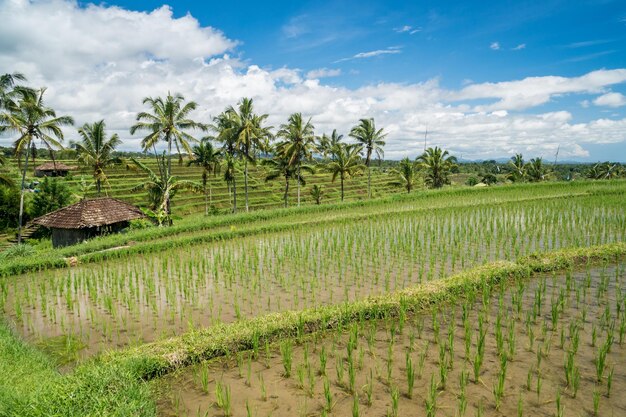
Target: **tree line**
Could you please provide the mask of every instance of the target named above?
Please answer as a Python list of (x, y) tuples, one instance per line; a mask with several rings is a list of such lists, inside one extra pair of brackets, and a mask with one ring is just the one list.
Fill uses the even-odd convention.
[[(178, 191), (185, 189), (204, 193), (206, 215), (212, 203), (209, 176), (221, 175), (232, 197), (232, 212), (239, 210), (237, 173), (243, 174), (243, 207), (249, 211), (249, 167), (259, 164), (266, 168), (265, 181), (280, 179), (284, 184), (283, 203), (287, 208), (291, 184), (295, 181), (297, 205), (301, 204), (301, 187), (306, 184), (306, 176), (320, 169), (329, 173), (333, 182), (339, 179), (342, 202), (345, 180), (367, 173), (367, 196), (371, 197), (371, 172), (373, 159), (383, 160), (386, 132), (377, 126), (373, 118), (362, 118), (348, 131), (349, 143), (335, 130), (330, 134), (316, 135), (313, 120), (297, 112), (292, 114), (276, 129), (268, 124), (268, 114), (259, 114), (255, 111), (253, 98), (243, 98), (234, 106), (229, 106), (207, 123), (194, 120), (191, 114), (199, 107), (195, 101), (186, 101), (182, 94), (168, 94), (164, 97), (147, 97), (142, 101), (146, 109), (137, 114), (135, 123), (130, 129), (130, 135), (142, 134), (141, 151), (152, 154), (156, 161), (156, 171), (134, 157), (124, 160), (114, 154), (121, 141), (117, 134), (108, 135), (104, 120), (84, 124), (78, 130), (79, 141), (69, 143), (76, 152), (78, 162), (90, 168), (98, 196), (104, 186), (109, 186), (106, 169), (114, 164), (125, 164), (130, 168), (142, 171), (149, 177), (133, 189), (147, 191), (152, 216), (161, 224), (171, 224), (171, 201)], [(21, 177), (18, 237), (23, 223), (25, 181), (30, 157), (35, 158), (37, 141), (47, 150), (54, 162), (54, 151), (63, 149), (63, 127), (74, 125), (73, 117), (65, 115), (60, 116), (44, 102), (45, 88), (35, 89), (22, 85), (26, 80), (22, 73), (0, 75), (0, 133), (14, 133), (17, 137), (13, 145), (14, 155), (21, 169)], [(392, 170), (393, 178), (391, 184), (404, 188), (409, 193), (422, 182), (429, 188), (440, 188), (450, 183), (450, 174), (458, 170), (458, 160), (445, 149), (430, 147), (413, 161), (406, 157)], [(546, 180), (549, 170), (539, 157), (526, 162), (520, 153), (509, 161), (507, 178), (513, 182)], [(181, 165), (185, 154), (189, 157), (187, 164), (202, 167), (202, 184), (176, 178), (172, 173), (172, 159), (176, 154)], [(623, 175), (623, 167), (606, 163), (595, 166), (587, 174), (593, 178), (611, 178)], [(318, 204), (323, 194), (321, 187), (317, 186), (310, 191)], [(0, 183), (9, 186), (13, 183), (8, 176), (0, 174)], [(191, 135), (192, 131), (204, 134), (199, 139)], [(162, 153), (156, 150), (160, 144), (166, 145)], [(0, 165), (6, 162), (0, 158)]]

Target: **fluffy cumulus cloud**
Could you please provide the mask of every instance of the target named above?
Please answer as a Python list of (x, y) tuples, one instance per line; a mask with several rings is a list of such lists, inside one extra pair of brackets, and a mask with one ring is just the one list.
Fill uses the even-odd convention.
[(622, 95), (623, 94), (612, 92), (614, 93), (607, 93), (600, 96), (596, 98), (593, 102), (594, 104), (600, 106), (617, 107), (626, 106), (626, 96)]
[[(417, 155), (423, 147), (424, 131), (428, 130), (428, 144), (447, 147), (464, 158), (491, 158), (522, 152), (529, 156), (551, 156), (559, 145), (562, 157), (586, 157), (586, 143), (614, 143), (626, 140), (626, 119), (602, 119), (579, 122), (567, 111), (533, 112), (534, 108), (566, 94), (591, 94), (598, 97), (594, 104), (609, 105), (620, 102), (606, 91), (612, 86), (626, 82), (626, 69), (600, 70), (577, 77), (534, 77), (509, 82), (469, 84), (458, 90), (444, 89), (437, 78), (414, 84), (385, 83), (349, 88), (323, 83), (323, 78), (339, 75), (339, 70), (324, 68), (310, 71), (304, 76), (298, 68), (262, 68), (237, 58), (237, 42), (215, 28), (204, 27), (192, 16), (174, 17), (170, 8), (165, 6), (148, 13), (101, 5), (80, 6), (77, 2), (65, 0), (0, 0), (0, 16), (12, 16), (0, 25), (0, 69), (25, 73), (34, 86), (48, 85), (47, 101), (60, 114), (71, 114), (79, 124), (105, 119), (110, 130), (122, 136), (124, 149), (139, 149), (140, 138), (131, 136), (128, 131), (137, 113), (143, 110), (142, 97), (178, 92), (198, 102), (200, 108), (192, 115), (198, 120), (207, 121), (244, 96), (253, 98), (258, 111), (270, 114), (270, 123), (276, 127), (295, 111), (311, 116), (318, 132), (328, 132), (335, 128), (345, 133), (362, 117), (372, 117), (388, 132), (386, 156), (392, 158)], [(10, 144), (11, 138), (0, 138), (0, 144)], [(400, 49), (388, 48), (385, 53), (399, 53)], [(68, 130), (68, 139), (75, 139), (74, 130)]]

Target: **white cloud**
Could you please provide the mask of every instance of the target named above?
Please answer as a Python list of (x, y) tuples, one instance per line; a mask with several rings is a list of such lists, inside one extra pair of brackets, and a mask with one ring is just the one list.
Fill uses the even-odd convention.
[(626, 96), (619, 93), (611, 92), (613, 93), (607, 93), (596, 98), (592, 101), (596, 106), (619, 107), (626, 105)]
[(455, 101), (492, 98), (499, 100), (495, 103), (482, 106), (476, 106), (477, 111), (487, 111), (496, 109), (521, 110), (547, 103), (554, 96), (571, 93), (600, 93), (605, 87), (626, 82), (626, 69), (616, 69), (614, 70), (599, 70), (591, 72), (579, 77), (563, 77), (555, 76), (529, 77), (521, 80), (493, 83), (472, 84), (455, 93), (452, 93), (451, 99)]
[(490, 45), (490, 49), (495, 50), (499, 50), (500, 48), (500, 43), (498, 42), (492, 42)]
[(356, 54), (351, 57), (345, 58), (335, 61), (335, 63), (342, 62), (355, 59), (359, 59), (370, 58), (383, 55), (392, 54), (398, 54), (402, 52), (401, 48), (396, 46), (392, 46), (385, 49), (373, 50), (374, 51), (361, 52)]
[(315, 79), (331, 77), (335, 77), (341, 75), (341, 69), (340, 69), (318, 68), (320, 69), (315, 69), (308, 72), (306, 76), (309, 79)]
[(522, 50), (526, 48), (526, 45), (527, 44), (523, 43), (518, 45), (515, 47), (511, 49), (515, 50)]
[[(238, 44), (216, 29), (203, 27), (190, 15), (175, 19), (169, 8), (164, 7), (149, 13), (131, 12), (117, 7), (95, 6), (80, 7), (73, 1), (53, 0), (34, 2), (22, 0), (0, 2), (0, 16), (12, 16), (0, 25), (0, 71), (25, 73), (33, 86), (48, 85), (47, 103), (60, 113), (74, 116), (78, 125), (104, 118), (111, 132), (118, 133), (123, 140), (122, 149), (139, 149), (140, 136), (131, 136), (128, 131), (137, 113), (145, 109), (141, 102), (143, 97), (163, 95), (169, 91), (182, 93), (187, 99), (197, 101), (200, 108), (191, 116), (205, 122), (243, 97), (252, 97), (259, 112), (270, 114), (269, 124), (276, 126), (285, 122), (290, 113), (298, 111), (313, 118), (317, 133), (329, 132), (334, 128), (345, 134), (361, 117), (375, 117), (378, 125), (388, 131), (386, 157), (416, 156), (422, 150), (424, 129), (429, 128), (428, 143), (446, 147), (466, 158), (492, 158), (522, 152), (527, 156), (552, 155), (559, 144), (562, 157), (586, 156), (585, 143), (622, 143), (626, 135), (626, 120), (599, 119), (579, 124), (570, 113), (562, 111), (528, 115), (520, 111), (551, 101), (553, 97), (568, 94), (602, 94), (612, 85), (626, 82), (626, 69), (600, 70), (577, 77), (533, 77), (513, 81), (473, 84), (452, 91), (441, 87), (437, 78), (414, 84), (382, 83), (353, 88), (326, 85), (320, 79), (336, 70), (321, 68), (305, 75), (297, 68), (268, 69), (239, 60), (234, 49)], [(398, 47), (356, 54), (361, 58), (402, 52)], [(66, 139), (76, 139), (75, 129), (68, 129)], [(12, 137), (0, 138), (0, 144), (10, 144)]]
[(407, 33), (411, 35), (412, 35), (421, 31), (422, 29), (419, 27), (414, 27), (409, 25), (405, 25), (397, 28), (393, 28), (396, 33)]

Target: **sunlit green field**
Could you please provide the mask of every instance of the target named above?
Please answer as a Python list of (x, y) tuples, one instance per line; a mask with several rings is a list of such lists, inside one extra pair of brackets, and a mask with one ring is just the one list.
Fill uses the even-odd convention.
[[(614, 244), (612, 252), (620, 252), (626, 235), (626, 181), (607, 181), (422, 191), (360, 201), (206, 217), (200, 214), (180, 220), (173, 227), (137, 230), (57, 250), (43, 249), (32, 256), (0, 264), (0, 307), (7, 327), (0, 336), (3, 373), (21, 375), (22, 383), (13, 378), (0, 386), (5, 409), (36, 415), (39, 407), (48, 407), (57, 414), (87, 414), (105, 406), (130, 415), (141, 409), (144, 415), (172, 412), (172, 403), (156, 408), (157, 398), (175, 398), (154, 377), (209, 359), (270, 344), (270, 351), (288, 340), (298, 346), (301, 341), (293, 335), (315, 334), (321, 323), (305, 321), (319, 313), (324, 319), (322, 327), (331, 328), (353, 316), (340, 311), (356, 311), (367, 302), (447, 282), (449, 277), (475, 268), (511, 265), (517, 275), (531, 269), (528, 256)], [(202, 407), (210, 415), (228, 414), (212, 395)], [(39, 377), (49, 389), (47, 394), (27, 389), (24, 384)], [(621, 278), (611, 285), (612, 303), (622, 302)], [(125, 389), (110, 391), (88, 380), (98, 373), (103, 381)], [(331, 378), (332, 391), (344, 393), (351, 405), (353, 393)], [(60, 399), (68, 390), (80, 396), (79, 406)], [(380, 314), (397, 314), (381, 300)], [(618, 329), (623, 315), (621, 304), (614, 316)], [(259, 323), (258, 333), (248, 334), (248, 323)], [(246, 406), (240, 404), (232, 415), (247, 415)], [(366, 400), (360, 396), (361, 415), (368, 415)], [(424, 396), (412, 400), (423, 413)], [(615, 366), (615, 379), (625, 377), (623, 368)], [(294, 321), (294, 331), (266, 329), (281, 328)], [(390, 396), (395, 386), (377, 387)], [(371, 321), (383, 331), (387, 322)], [(309, 411), (319, 415), (324, 407), (313, 407)], [(318, 379), (319, 394), (323, 395), (323, 379)], [(100, 395), (105, 399), (95, 405), (92, 399)], [(441, 408), (436, 415), (454, 415)], [(517, 402), (517, 392), (505, 401)], [(66, 267), (71, 256), (76, 266)], [(420, 384), (430, 384), (430, 374)], [(448, 325), (457, 319), (445, 317)], [(253, 342), (236, 342), (251, 337)], [(614, 345), (618, 356), (622, 346)], [(541, 314), (551, 314), (547, 306)], [(28, 411), (30, 401), (37, 405)], [(384, 408), (393, 404), (385, 399)]]

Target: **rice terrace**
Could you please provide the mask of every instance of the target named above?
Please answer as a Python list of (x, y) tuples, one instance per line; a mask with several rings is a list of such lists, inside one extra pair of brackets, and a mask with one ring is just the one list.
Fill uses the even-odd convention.
[(622, 45), (626, 11), (619, 1), (554, 6), (461, 4), (453, 1), (434, 6), (402, 1), (278, 2), (269, 8), (260, 3), (168, 5), (150, 8), (121, 0), (106, 5), (61, 0), (1, 1), (0, 50), (0, 416), (286, 417), (297, 416), (450, 416), (626, 416), (626, 115), (626, 69)]

